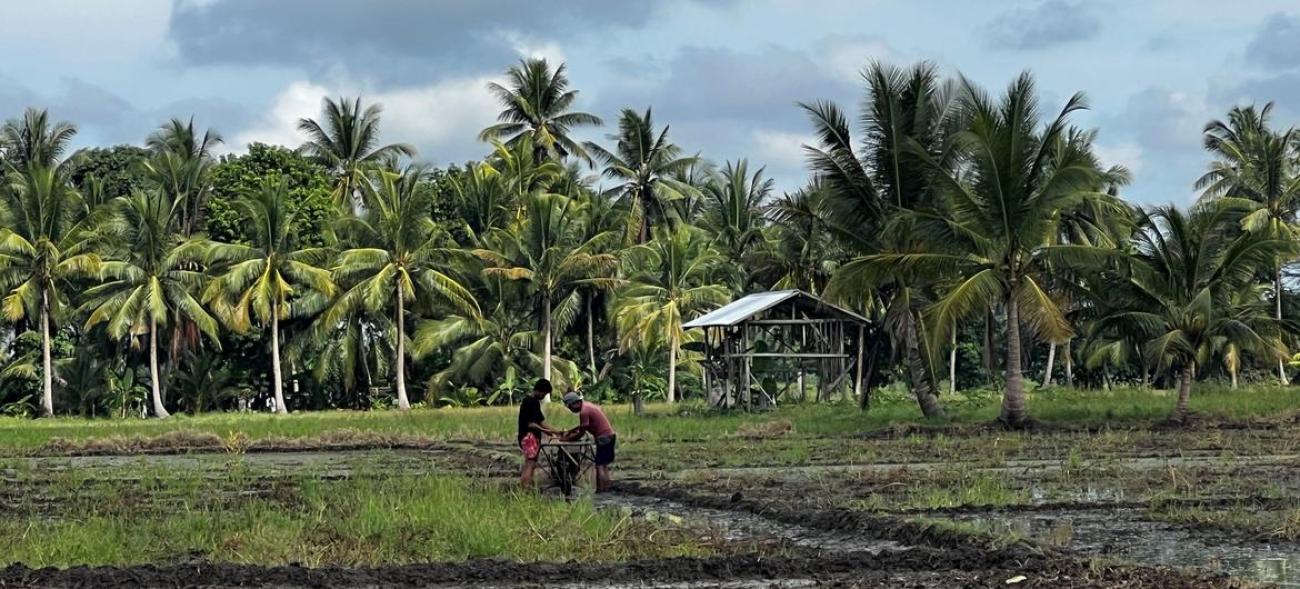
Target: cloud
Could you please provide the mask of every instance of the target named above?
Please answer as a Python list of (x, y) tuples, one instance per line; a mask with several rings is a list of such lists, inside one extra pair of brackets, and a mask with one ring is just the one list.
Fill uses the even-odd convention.
[[(364, 104), (380, 104), (383, 108), (381, 128), (383, 142), (410, 142), (420, 150), (420, 159), (440, 164), (454, 163), (481, 157), (489, 148), (475, 139), (478, 132), (494, 120), (500, 107), (485, 89), (490, 77), (467, 77), (435, 82), (427, 85), (366, 92), (361, 94)], [(299, 80), (289, 84), (277, 94), (266, 113), (254, 124), (230, 136), (226, 148), (242, 152), (250, 142), (259, 142), (295, 147), (302, 144), (305, 138), (296, 128), (299, 118), (319, 118), (323, 97), (358, 96), (358, 88), (345, 84), (325, 85)]]
[(1071, 2), (1064, 0), (1047, 0), (1034, 6), (1018, 8), (1003, 13), (985, 25), (983, 31), (986, 42), (991, 48), (1017, 50), (1036, 50), (1095, 38), (1101, 31), (1101, 21), (1089, 7), (1080, 2)]
[(804, 145), (812, 145), (816, 143), (815, 137), (803, 134), (761, 129), (752, 132), (753, 142), (756, 149), (755, 153), (761, 161), (783, 168), (794, 169), (801, 169), (805, 163)]
[(1266, 18), (1246, 48), (1246, 57), (1249, 62), (1277, 69), (1289, 69), (1300, 65), (1300, 17), (1281, 13), (1275, 13)]
[(1098, 145), (1097, 154), (1105, 164), (1126, 164), (1134, 174), (1134, 183), (1123, 191), (1125, 196), (1139, 203), (1174, 203), (1184, 205), (1195, 200), (1194, 182), (1204, 172), (1208, 157), (1201, 147), (1202, 132), (1205, 124), (1216, 115), (1217, 109), (1206, 96), (1188, 91), (1151, 87), (1136, 92), (1129, 96), (1121, 110), (1100, 120), (1105, 142)]
[(769, 46), (758, 51), (745, 53), (722, 48), (692, 46), (682, 48), (663, 69), (648, 64), (640, 70), (627, 73), (629, 84), (618, 84), (615, 90), (602, 95), (601, 105), (611, 110), (621, 106), (643, 107), (652, 104), (655, 111), (679, 120), (700, 118), (713, 120), (756, 121), (777, 119), (789, 122), (804, 121), (796, 102), (827, 98), (839, 100), (853, 97), (858, 80), (856, 76), (844, 78), (831, 73), (807, 53), (776, 46)]
[(553, 64), (566, 62), (564, 51), (556, 41), (541, 41), (527, 36), (517, 31), (500, 31), (497, 36), (517, 54), (522, 57), (532, 59), (542, 58)]
[(170, 11), (169, 0), (126, 0), (110, 2), (83, 2), (76, 0), (43, 0), (39, 2), (0, 2), (0, 22), (5, 22), (4, 37), (0, 41), (12, 51), (20, 51), (38, 58), (44, 67), (49, 68), (54, 64), (83, 68), (91, 64), (101, 66), (108, 62), (120, 62), (149, 56), (165, 38)]
[(1202, 128), (1214, 116), (1211, 108), (1204, 97), (1192, 93), (1156, 88), (1149, 88), (1130, 95), (1123, 110), (1115, 117), (1109, 118), (1103, 128), (1123, 129), (1142, 147), (1150, 151), (1200, 151)]
[(527, 39), (533, 48), (546, 47), (532, 39), (540, 34), (552, 39), (596, 30), (608, 32), (645, 23), (661, 5), (647, 2), (609, 2), (605, 0), (571, 0), (563, 2), (518, 2), (511, 0), (376, 0), (368, 3), (345, 0), (221, 0), (213, 2), (188, 2), (175, 7), (171, 17), (170, 37), (183, 61), (196, 64), (270, 65), (305, 68), (316, 75), (342, 68), (354, 75), (364, 74), (391, 82), (414, 76), (427, 78), (432, 74), (465, 73), (482, 69), (488, 63), (495, 69), (517, 53), (512, 39)]
[(855, 36), (830, 36), (819, 41), (817, 52), (825, 70), (831, 74), (845, 80), (858, 80), (862, 71), (872, 61), (903, 63), (910, 61), (900, 56), (884, 41), (878, 38)]
[(1104, 145), (1094, 145), (1094, 153), (1105, 168), (1118, 165), (1126, 167), (1132, 174), (1136, 175), (1140, 173), (1145, 165), (1143, 149), (1138, 145), (1129, 143), (1110, 146)]
[(78, 127), (79, 133), (74, 142), (77, 146), (96, 144), (142, 143), (145, 137), (163, 122), (172, 117), (185, 118), (194, 117), (197, 125), (219, 129), (234, 128), (244, 123), (247, 113), (240, 105), (217, 98), (190, 99), (167, 103), (155, 108), (141, 108), (105, 88), (75, 77), (64, 77), (54, 92), (34, 92), (11, 79), (0, 76), (0, 111), (14, 117), (28, 107), (45, 108), (53, 119), (69, 121)]

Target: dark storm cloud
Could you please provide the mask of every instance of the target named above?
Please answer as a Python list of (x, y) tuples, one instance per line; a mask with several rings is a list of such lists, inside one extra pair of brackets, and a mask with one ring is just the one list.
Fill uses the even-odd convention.
[(1048, 0), (1034, 6), (1017, 8), (1003, 13), (987, 24), (984, 29), (987, 44), (996, 49), (1035, 50), (1095, 38), (1101, 30), (1100, 19), (1082, 2), (1068, 2), (1064, 0)]
[(1300, 66), (1300, 17), (1278, 13), (1267, 17), (1246, 48), (1246, 57), (1249, 62), (1273, 69), (1288, 69)]
[(202, 5), (178, 6), (173, 14), (169, 34), (178, 46), (182, 59), (193, 63), (268, 64), (298, 66), (320, 70), (336, 67), (368, 69), (367, 74), (395, 77), (417, 73), (463, 71), (506, 63), (516, 57), (503, 35), (514, 31), (528, 39), (553, 39), (586, 31), (602, 31), (611, 27), (635, 27), (646, 21), (656, 5), (652, 3), (599, 0), (568, 0), (561, 2), (498, 0), (376, 0), (362, 3), (348, 0), (220, 0)]

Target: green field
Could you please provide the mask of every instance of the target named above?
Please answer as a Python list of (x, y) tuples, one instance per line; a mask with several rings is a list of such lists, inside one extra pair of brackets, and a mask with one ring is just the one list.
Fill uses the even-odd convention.
[[(206, 414), (195, 417), (179, 415), (163, 420), (96, 420), (61, 418), (35, 420), (0, 418), (0, 453), (21, 454), (51, 448), (73, 447), (87, 440), (116, 440), (126, 444), (133, 439), (182, 434), (215, 436), (235, 447), (254, 441), (345, 439), (368, 440), (512, 440), (516, 411), (512, 406), (462, 409), (416, 409), (408, 412), (386, 411), (357, 412), (341, 411), (308, 412), (284, 416), (265, 414)], [(644, 416), (634, 416), (629, 405), (616, 405), (605, 408), (624, 440), (680, 440), (709, 439), (760, 430), (775, 422), (788, 422), (794, 435), (823, 436), (860, 434), (908, 424), (935, 426), (993, 423), (1001, 400), (994, 391), (961, 393), (946, 398), (947, 420), (924, 420), (914, 403), (898, 391), (880, 393), (870, 410), (862, 412), (850, 403), (797, 404), (757, 413), (713, 413), (699, 405), (650, 404)], [(1164, 420), (1172, 403), (1171, 392), (1146, 389), (1118, 389), (1110, 392), (1061, 389), (1049, 389), (1031, 394), (1030, 413), (1045, 424), (1106, 426), (1118, 428), (1147, 425)], [(1192, 409), (1204, 419), (1228, 420), (1275, 419), (1294, 414), (1300, 407), (1300, 389), (1261, 386), (1236, 389), (1202, 384), (1192, 398)], [(557, 403), (547, 407), (549, 420), (562, 428), (575, 424), (575, 418)]]

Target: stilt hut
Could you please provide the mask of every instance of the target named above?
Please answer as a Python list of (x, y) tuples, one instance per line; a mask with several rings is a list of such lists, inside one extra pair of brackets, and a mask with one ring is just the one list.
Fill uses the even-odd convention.
[(869, 321), (864, 317), (799, 290), (784, 290), (751, 294), (684, 324), (685, 328), (702, 330), (704, 338), (693, 346), (704, 354), (704, 384), (712, 404), (719, 407), (742, 407), (750, 409), (774, 405), (785, 400), (806, 398), (810, 384), (818, 401), (851, 392), (860, 398), (863, 393), (864, 364)]

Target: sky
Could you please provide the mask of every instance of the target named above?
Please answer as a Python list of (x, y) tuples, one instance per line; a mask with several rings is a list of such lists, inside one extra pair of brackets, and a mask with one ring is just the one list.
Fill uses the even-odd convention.
[(606, 128), (582, 131), (583, 138), (603, 140), (623, 108), (652, 109), (656, 123), (670, 125), (669, 137), (683, 148), (719, 162), (744, 158), (765, 167), (781, 191), (796, 189), (806, 178), (802, 146), (812, 140), (799, 101), (831, 100), (856, 114), (865, 88), (858, 73), (872, 59), (902, 66), (930, 60), (947, 76), (961, 75), (997, 94), (1022, 70), (1034, 72), (1045, 110), (1055, 110), (1076, 91), (1087, 94), (1092, 109), (1073, 118), (1078, 125), (1099, 129), (1098, 152), (1105, 163), (1127, 165), (1136, 177), (1124, 196), (1138, 202), (1187, 204), (1195, 198), (1193, 183), (1208, 163), (1199, 138), (1204, 125), (1235, 105), (1276, 101), (1276, 125), (1300, 124), (1300, 2), (1282, 0), (683, 0), (632, 2), (602, 0), (43, 0), (0, 3), (0, 51), (12, 57), (0, 63), (0, 118), (14, 117), (32, 105), (79, 125), (78, 145), (137, 144), (168, 117), (190, 117), (224, 136), (223, 150), (240, 153), (252, 141), (298, 146), (297, 119), (317, 116), (324, 96), (355, 96), (384, 105), (384, 140), (411, 142), (429, 164), (444, 165), (480, 158), (491, 150), (475, 137), (500, 111), (485, 86), (524, 56), (567, 63), (571, 84), (581, 92), (576, 107), (606, 119)]

